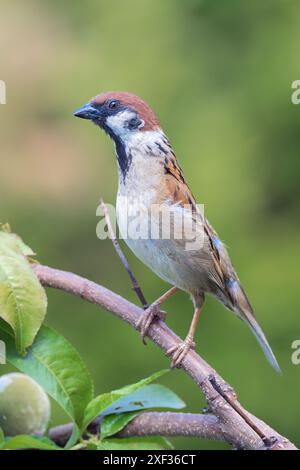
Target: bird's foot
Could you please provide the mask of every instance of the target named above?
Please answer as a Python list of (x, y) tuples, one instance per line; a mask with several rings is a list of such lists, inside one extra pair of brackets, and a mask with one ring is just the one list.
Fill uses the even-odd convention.
[(137, 324), (137, 328), (140, 332), (143, 343), (146, 344), (145, 340), (145, 336), (146, 336), (152, 323), (158, 319), (163, 320), (165, 319), (166, 313), (166, 312), (160, 310), (160, 308), (159, 304), (157, 304), (153, 303), (152, 305), (148, 306), (142, 314)]
[(180, 367), (187, 354), (190, 350), (195, 348), (195, 342), (194, 342), (192, 337), (188, 336), (187, 336), (185, 340), (177, 345), (172, 347), (171, 348), (167, 350), (166, 355), (171, 357), (172, 359), (171, 364), (171, 368), (175, 368)]

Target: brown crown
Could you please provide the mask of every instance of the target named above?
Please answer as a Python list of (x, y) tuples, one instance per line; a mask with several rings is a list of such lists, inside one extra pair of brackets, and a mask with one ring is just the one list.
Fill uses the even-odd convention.
[(145, 126), (141, 129), (144, 131), (153, 130), (159, 127), (159, 123), (157, 118), (155, 114), (145, 101), (144, 101), (139, 97), (135, 95), (128, 92), (106, 92), (98, 95), (94, 97), (91, 101), (91, 103), (99, 104), (103, 104), (106, 100), (115, 99), (120, 101), (122, 105), (131, 107), (136, 110), (140, 118), (145, 122)]

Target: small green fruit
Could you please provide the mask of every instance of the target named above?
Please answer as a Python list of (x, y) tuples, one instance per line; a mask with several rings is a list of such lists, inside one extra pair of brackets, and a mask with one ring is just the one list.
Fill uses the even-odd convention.
[(0, 377), (0, 426), (6, 436), (12, 436), (20, 434), (30, 434), (41, 435), (45, 432), (50, 415), (50, 402), (48, 396), (40, 386), (32, 379), (25, 374), (17, 373), (10, 373)]

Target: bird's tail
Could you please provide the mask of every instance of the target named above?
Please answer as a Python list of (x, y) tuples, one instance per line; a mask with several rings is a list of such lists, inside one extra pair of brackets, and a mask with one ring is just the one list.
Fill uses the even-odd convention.
[(281, 369), (280, 368), (273, 352), (261, 328), (252, 313), (248, 312), (247, 313), (243, 312), (240, 316), (250, 327), (257, 339), (266, 357), (271, 365), (276, 371), (276, 372), (281, 373)]
[(254, 315), (253, 311), (245, 293), (242, 287), (239, 284), (235, 289), (235, 309), (239, 317), (247, 323), (250, 327), (255, 336), (259, 343), (267, 359), (276, 372), (281, 373), (281, 370), (273, 352), (265, 336)]

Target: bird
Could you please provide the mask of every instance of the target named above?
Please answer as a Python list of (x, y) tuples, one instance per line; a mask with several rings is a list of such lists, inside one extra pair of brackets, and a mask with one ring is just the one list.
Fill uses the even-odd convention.
[[(161, 304), (178, 290), (184, 291), (190, 295), (194, 306), (194, 313), (186, 338), (168, 350), (167, 354), (171, 359), (171, 367), (181, 367), (189, 351), (195, 348), (194, 336), (206, 294), (216, 297), (223, 305), (246, 323), (251, 328), (268, 360), (276, 371), (280, 373), (280, 368), (273, 352), (262, 330), (257, 321), (249, 301), (230, 259), (225, 243), (221, 240), (197, 203), (186, 181), (171, 144), (161, 127), (156, 115), (144, 100), (130, 92), (102, 92), (74, 112), (74, 116), (91, 121), (108, 135), (114, 143), (118, 169), (118, 188), (116, 204), (116, 213), (120, 234), (134, 254), (157, 275), (172, 286), (169, 290), (145, 309), (139, 321), (138, 325), (143, 341), (152, 323), (159, 318), (164, 318), (164, 313), (160, 309)], [(185, 230), (178, 229), (184, 225)]]

